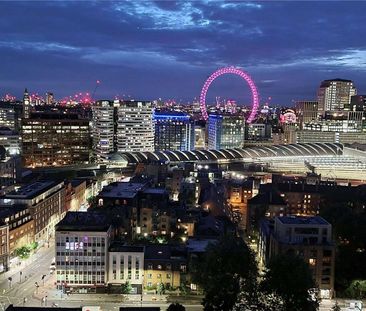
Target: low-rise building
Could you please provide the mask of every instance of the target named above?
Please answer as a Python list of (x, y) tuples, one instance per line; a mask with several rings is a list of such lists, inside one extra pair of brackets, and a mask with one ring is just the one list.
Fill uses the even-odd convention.
[(3, 201), (7, 204), (22, 204), (27, 206), (30, 214), (34, 222), (34, 231), (35, 241), (41, 243), (48, 242), (50, 237), (54, 235), (54, 227), (64, 215), (65, 193), (63, 182), (47, 181), (38, 181), (23, 186), (15, 190), (8, 193), (3, 197)]
[(108, 287), (114, 292), (121, 292), (122, 286), (120, 285), (128, 283), (132, 286), (132, 293), (141, 294), (142, 290), (144, 273), (144, 246), (132, 246), (124, 245), (116, 242), (111, 244), (109, 251)]
[(259, 244), (261, 259), (265, 264), (273, 257), (279, 254), (292, 253), (301, 257), (308, 263), (313, 275), (316, 284), (319, 288), (321, 298), (332, 298), (334, 294), (334, 277), (335, 255), (335, 246), (332, 240), (332, 228), (330, 224), (320, 216), (309, 217), (297, 216), (284, 216), (282, 217), (275, 217), (271, 226), (269, 221), (266, 223), (262, 222), (260, 228), (261, 232), (260, 235), (261, 239)]
[(175, 288), (181, 285), (184, 280), (187, 273), (187, 260), (183, 253), (179, 250), (169, 245), (156, 244), (154, 245), (149, 245), (145, 247), (144, 278), (144, 286), (148, 289), (156, 288), (162, 284), (166, 288)]
[(56, 257), (56, 282), (59, 289), (72, 288), (76, 292), (83, 293), (105, 291), (108, 275), (108, 250), (112, 236), (112, 228), (107, 217), (104, 213), (92, 212), (67, 212), (66, 216), (56, 225)]

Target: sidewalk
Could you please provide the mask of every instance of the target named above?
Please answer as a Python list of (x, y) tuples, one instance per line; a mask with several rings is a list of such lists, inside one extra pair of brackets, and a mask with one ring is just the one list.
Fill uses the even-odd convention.
[(30, 257), (26, 259), (21, 261), (21, 264), (16, 266), (16, 267), (11, 268), (10, 270), (0, 274), (0, 282), (6, 280), (10, 277), (12, 277), (14, 282), (14, 278), (18, 276), (19, 279), (19, 272), (23, 270), (25, 268), (33, 263), (45, 253), (51, 248), (54, 247), (54, 239), (51, 239), (49, 243), (49, 247), (45, 244), (36, 250)]

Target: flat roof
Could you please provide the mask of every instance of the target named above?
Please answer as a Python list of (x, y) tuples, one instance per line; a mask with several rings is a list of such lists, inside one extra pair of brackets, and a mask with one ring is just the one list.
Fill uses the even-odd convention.
[(144, 251), (144, 247), (142, 246), (128, 245), (121, 243), (117, 242), (113, 242), (110, 246), (109, 248), (109, 252), (139, 252), (143, 253)]
[(323, 218), (319, 216), (279, 216), (281, 217), (276, 217), (280, 222), (284, 224), (305, 225), (329, 225), (329, 223)]
[(143, 190), (146, 185), (145, 183), (141, 183), (121, 182), (114, 182), (104, 187), (100, 193), (98, 195), (99, 197), (112, 198), (133, 198), (137, 195), (138, 191)]
[(90, 232), (94, 231), (99, 232), (104, 232), (108, 231), (111, 225), (109, 220), (106, 214), (95, 211), (90, 212), (67, 212), (65, 216), (55, 227), (55, 231), (83, 231)]
[(5, 198), (22, 199), (31, 199), (44, 192), (50, 189), (58, 184), (58, 182), (54, 181), (38, 181), (23, 186), (16, 190), (14, 190), (10, 192), (5, 195)]

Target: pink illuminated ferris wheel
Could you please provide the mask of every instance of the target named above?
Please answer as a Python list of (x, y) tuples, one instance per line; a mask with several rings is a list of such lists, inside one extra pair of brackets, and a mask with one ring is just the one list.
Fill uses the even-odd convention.
[(220, 76), (227, 74), (233, 74), (238, 76), (245, 80), (248, 84), (250, 88), (252, 95), (252, 109), (250, 114), (247, 120), (248, 123), (252, 123), (257, 113), (259, 106), (259, 97), (257, 89), (253, 81), (249, 75), (240, 69), (232, 66), (230, 67), (226, 67), (219, 69), (209, 76), (209, 77), (205, 82), (202, 88), (200, 96), (200, 105), (203, 118), (206, 120), (208, 119), (208, 115), (206, 105), (206, 95), (209, 88), (211, 84), (214, 80)]

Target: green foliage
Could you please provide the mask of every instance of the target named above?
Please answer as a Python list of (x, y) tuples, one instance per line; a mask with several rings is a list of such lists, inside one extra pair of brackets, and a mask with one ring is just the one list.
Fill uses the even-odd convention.
[(164, 294), (165, 290), (165, 287), (163, 283), (158, 283), (157, 286), (157, 293), (160, 295)]
[(178, 303), (172, 303), (172, 305), (171, 303), (167, 309), (167, 311), (184, 311), (186, 310), (184, 306)]
[(29, 246), (31, 250), (36, 250), (38, 247), (38, 242), (32, 242)]
[(130, 294), (132, 290), (132, 286), (131, 285), (127, 280), (125, 283), (121, 285), (121, 290), (122, 294)]
[(366, 280), (354, 280), (346, 290), (345, 293), (346, 296), (351, 298), (358, 299), (362, 299), (366, 298)]
[(319, 303), (317, 300), (313, 300), (308, 290), (315, 288), (316, 286), (309, 267), (301, 258), (292, 254), (282, 254), (273, 258), (269, 264), (263, 281), (261, 285), (263, 291), (275, 293), (283, 300), (285, 311), (310, 311), (317, 310)]
[(258, 285), (251, 290), (249, 292), (246, 287), (245, 282), (241, 282), (241, 292), (239, 293), (237, 301), (232, 311), (284, 311), (284, 303), (281, 297), (280, 297), (275, 293), (267, 292), (260, 289)]
[(254, 255), (242, 239), (231, 236), (225, 236), (216, 244), (210, 244), (202, 257), (195, 260), (191, 268), (193, 282), (197, 284), (202, 288), (205, 295), (203, 302), (204, 310), (216, 311), (228, 311), (232, 309), (237, 299), (237, 296), (240, 291), (240, 279), (245, 280), (249, 292), (254, 286), (258, 273)]
[[(364, 203), (362, 196), (360, 200), (357, 195), (350, 198), (346, 196), (344, 197), (336, 196), (336, 198), (331, 197), (327, 198), (327, 204), (321, 207), (320, 212), (321, 216), (327, 220), (332, 224), (333, 232), (337, 245), (335, 269), (335, 286), (338, 296), (344, 296), (350, 298), (358, 298), (357, 291), (352, 290), (352, 283), (356, 280), (366, 280), (366, 249), (366, 211), (363, 207)], [(362, 194), (360, 189), (360, 195)]]
[(25, 246), (15, 249), (15, 255), (22, 259), (26, 259), (29, 258), (31, 250), (29, 246)]

